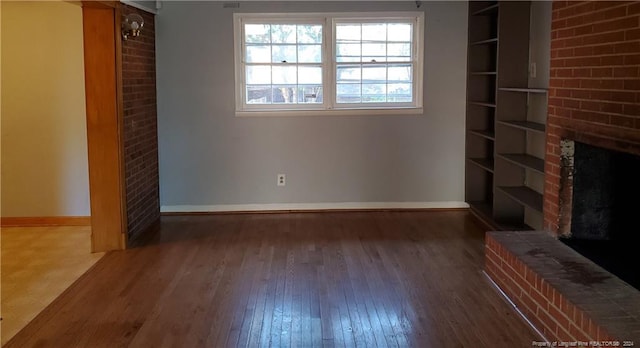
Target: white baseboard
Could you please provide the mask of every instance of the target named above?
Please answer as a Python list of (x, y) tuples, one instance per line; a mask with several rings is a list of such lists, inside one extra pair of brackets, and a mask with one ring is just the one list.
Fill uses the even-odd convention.
[(392, 209), (453, 209), (468, 208), (468, 204), (464, 202), (454, 201), (440, 201), (438, 202), (351, 202), (329, 203), (297, 203), (253, 204), (193, 205), (165, 205), (161, 206), (161, 212), (168, 213), (216, 212), (275, 211), (293, 211), (316, 210), (339, 210)]

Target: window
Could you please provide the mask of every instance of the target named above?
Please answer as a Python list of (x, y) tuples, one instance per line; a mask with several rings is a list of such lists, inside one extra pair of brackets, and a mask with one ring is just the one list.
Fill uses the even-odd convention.
[(422, 113), (422, 31), (423, 13), (368, 13), (358, 17), (344, 14), (236, 14), (234, 18), (235, 32), (236, 94), (236, 115), (262, 115), (266, 114), (283, 115), (345, 114), (374, 113)]

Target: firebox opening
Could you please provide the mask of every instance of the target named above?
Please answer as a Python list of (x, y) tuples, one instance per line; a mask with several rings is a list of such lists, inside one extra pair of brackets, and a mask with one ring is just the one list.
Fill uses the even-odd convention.
[(575, 142), (571, 220), (571, 236), (560, 240), (581, 254), (636, 288), (640, 290), (640, 270), (637, 266), (636, 254), (640, 245), (640, 230), (638, 226), (638, 218), (640, 214), (640, 157), (629, 154)]

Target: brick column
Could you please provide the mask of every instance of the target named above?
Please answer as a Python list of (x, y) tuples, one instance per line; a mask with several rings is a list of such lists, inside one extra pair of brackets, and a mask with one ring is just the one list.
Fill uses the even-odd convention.
[(142, 16), (144, 20), (144, 25), (139, 36), (130, 38), (122, 41), (123, 116), (124, 130), (124, 146), (127, 213), (127, 229), (129, 239), (134, 239), (151, 227), (158, 221), (160, 215), (159, 198), (158, 151), (156, 89), (155, 37), (154, 15), (126, 5), (122, 5), (122, 14), (136, 13)]

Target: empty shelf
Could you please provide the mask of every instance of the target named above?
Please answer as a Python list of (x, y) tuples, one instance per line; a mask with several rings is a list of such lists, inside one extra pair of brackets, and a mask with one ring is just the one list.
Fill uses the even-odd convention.
[(501, 91), (519, 92), (530, 93), (547, 93), (547, 89), (531, 88), (516, 88), (504, 87), (498, 89)]
[(500, 154), (499, 156), (504, 159), (515, 164), (525, 168), (537, 171), (544, 174), (544, 160), (538, 158), (527, 154)]
[(497, 121), (500, 123), (508, 126), (525, 130), (539, 132), (544, 133), (546, 129), (545, 125), (540, 123), (528, 121)]
[(491, 107), (496, 107), (496, 104), (494, 103), (489, 102), (475, 101), (469, 101), (470, 104), (482, 106)]
[(472, 13), (473, 16), (484, 15), (488, 15), (498, 10), (499, 5), (497, 3), (493, 5), (491, 5), (489, 6), (479, 10)]
[(498, 41), (498, 39), (496, 38), (492, 38), (490, 39), (483, 40), (472, 42), (471, 41), (470, 45), (481, 45), (486, 44), (497, 43)]
[(502, 186), (497, 188), (513, 199), (521, 204), (539, 212), (542, 212), (543, 204), (543, 195), (535, 191), (528, 187), (524, 186), (508, 187)]
[(468, 158), (469, 161), (474, 164), (480, 167), (481, 168), (493, 173), (494, 169), (494, 159), (492, 158)]
[(468, 130), (469, 133), (474, 135), (482, 137), (490, 140), (494, 140), (495, 139), (495, 135), (494, 132), (485, 130)]
[(494, 71), (478, 71), (474, 72), (470, 72), (471, 75), (494, 75), (498, 74)]

